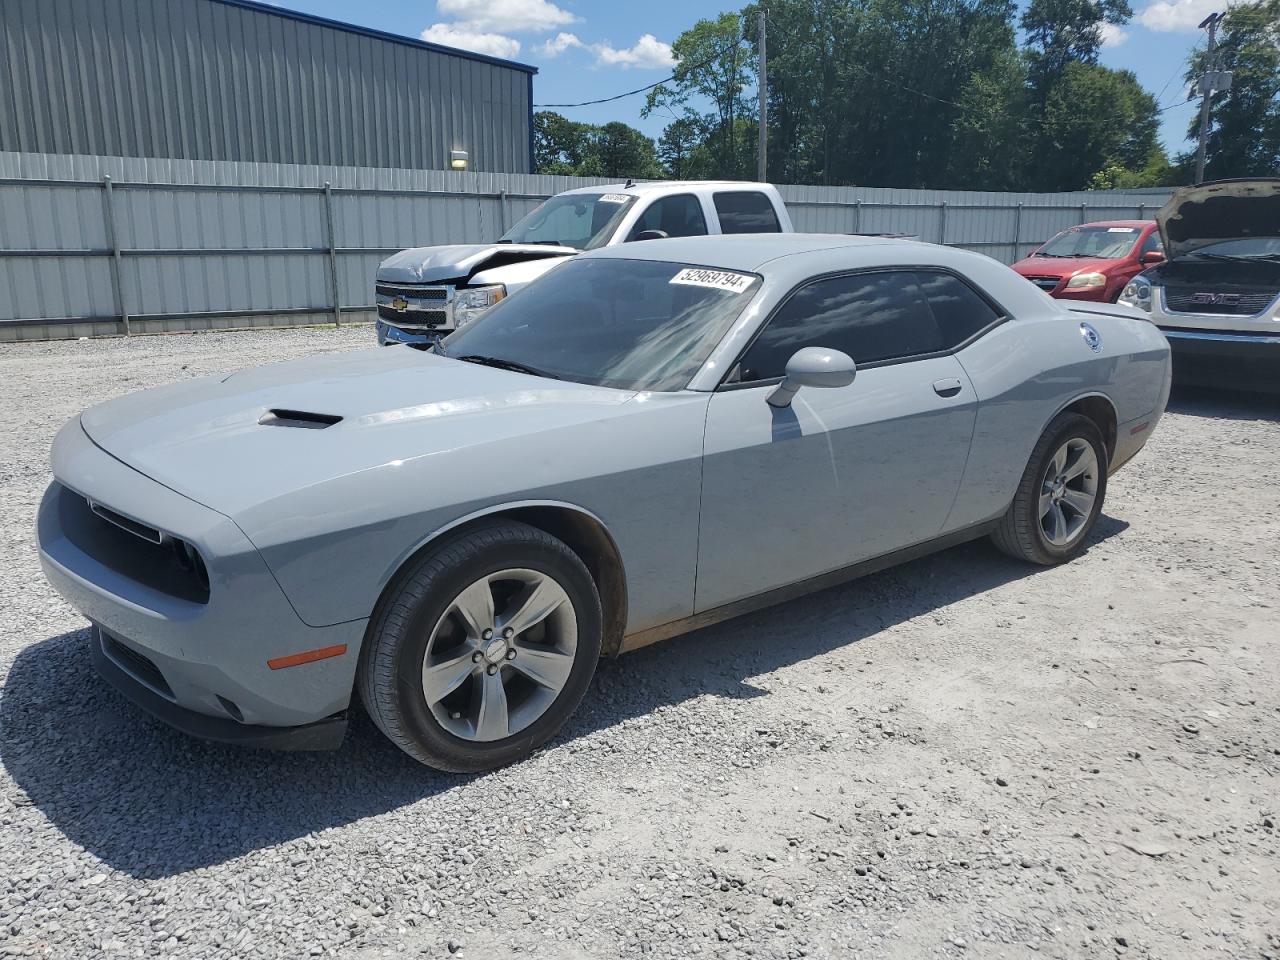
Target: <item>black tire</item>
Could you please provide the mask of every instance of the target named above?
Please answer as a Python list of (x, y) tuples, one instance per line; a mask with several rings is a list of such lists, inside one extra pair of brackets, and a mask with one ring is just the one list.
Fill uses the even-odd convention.
[[(375, 614), (362, 650), (356, 683), (362, 703), (377, 726), (397, 746), (422, 763), (443, 771), (462, 773), (492, 769), (523, 759), (557, 733), (579, 704), (592, 679), (601, 651), (602, 617), (599, 597), (592, 577), (580, 558), (562, 541), (539, 529), (517, 521), (499, 520), (478, 525), (424, 553), (410, 564), (388, 591)], [(432, 713), (422, 692), (422, 667), (432, 629), (461, 591), (487, 574), (517, 566), (553, 577), (571, 599), (577, 624), (577, 647), (567, 682), (545, 712), (529, 726), (504, 739), (485, 742), (465, 739), (446, 730)]]
[[(1064, 563), (1082, 553), (1103, 506), (1109, 465), (1106, 444), (1101, 432), (1093, 420), (1080, 414), (1064, 413), (1054, 419), (1041, 437), (1033, 451), (1011, 504), (990, 538), (1001, 551), (1015, 558), (1046, 566)], [(1098, 465), (1097, 487), (1094, 504), (1083, 526), (1065, 546), (1051, 543), (1041, 524), (1038, 506), (1043, 482), (1052, 456), (1065, 444), (1075, 438), (1082, 439), (1092, 446)]]

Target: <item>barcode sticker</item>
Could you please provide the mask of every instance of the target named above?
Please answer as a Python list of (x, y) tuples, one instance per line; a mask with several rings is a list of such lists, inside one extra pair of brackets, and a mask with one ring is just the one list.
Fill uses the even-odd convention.
[(598, 197), (598, 202), (605, 203), (626, 203), (630, 198), (627, 194), (605, 194)]
[(1109, 233), (1134, 233), (1138, 232), (1134, 228), (1120, 227), (1112, 227), (1107, 229)]
[(723, 271), (698, 268), (686, 268), (678, 273), (670, 280), (670, 284), (689, 285), (724, 290), (729, 292), (738, 293), (748, 288), (754, 279), (752, 275)]

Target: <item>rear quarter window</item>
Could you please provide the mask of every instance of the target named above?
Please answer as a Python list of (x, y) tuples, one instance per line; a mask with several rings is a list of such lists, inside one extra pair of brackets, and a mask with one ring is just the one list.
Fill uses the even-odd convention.
[(713, 198), (722, 233), (727, 234), (754, 233), (779, 233), (781, 229), (777, 214), (769, 197), (758, 191), (726, 191), (714, 193)]

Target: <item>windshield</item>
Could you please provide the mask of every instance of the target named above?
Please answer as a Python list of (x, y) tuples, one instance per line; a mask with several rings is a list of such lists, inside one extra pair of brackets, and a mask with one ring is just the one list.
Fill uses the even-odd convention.
[(569, 260), (443, 340), (437, 350), (445, 356), (516, 368), (557, 379), (632, 390), (671, 391), (684, 389), (760, 286), (755, 274), (708, 269), (689, 264), (610, 258)]
[(1081, 226), (1062, 232), (1047, 242), (1035, 255), (1045, 257), (1065, 257), (1115, 259), (1123, 258), (1131, 251), (1141, 232), (1140, 228), (1121, 227)]
[(613, 193), (591, 194), (575, 194), (558, 195), (541, 204), (512, 227), (498, 242), (505, 243), (557, 244), (582, 250), (591, 249), (605, 244), (612, 235), (622, 217), (637, 198), (633, 195)]
[(1234, 239), (1210, 244), (1196, 249), (1190, 255), (1222, 256), (1270, 259), (1280, 257), (1280, 237), (1253, 237)]

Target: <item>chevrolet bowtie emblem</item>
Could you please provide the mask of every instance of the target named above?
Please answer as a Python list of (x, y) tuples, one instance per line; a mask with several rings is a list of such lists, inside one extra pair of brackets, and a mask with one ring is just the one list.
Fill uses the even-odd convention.
[(398, 312), (403, 312), (407, 310), (409, 306), (408, 301), (401, 297), (396, 297), (390, 301), (389, 307)]

